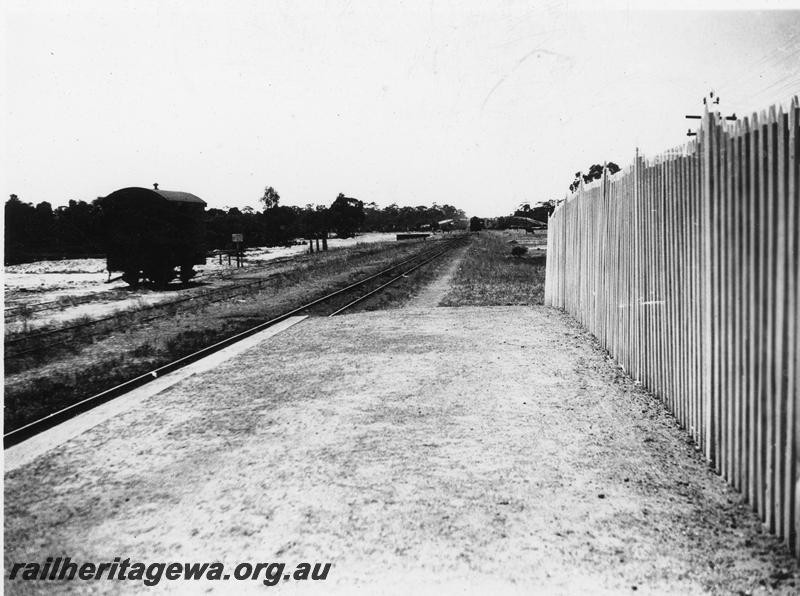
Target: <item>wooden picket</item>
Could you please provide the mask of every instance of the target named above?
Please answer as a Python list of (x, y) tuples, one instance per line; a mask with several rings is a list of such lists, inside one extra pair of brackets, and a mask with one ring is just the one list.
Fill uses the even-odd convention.
[(651, 160), (637, 154), (628, 169), (589, 185), (583, 185), (554, 211), (549, 221), (545, 303), (566, 310), (598, 338), (626, 371), (664, 402), (720, 474), (747, 498), (769, 529), (785, 540), (800, 555), (800, 408), (797, 403), (800, 388), (800, 105), (796, 96), (791, 102), (734, 122), (726, 122), (719, 114), (706, 111), (695, 140)]

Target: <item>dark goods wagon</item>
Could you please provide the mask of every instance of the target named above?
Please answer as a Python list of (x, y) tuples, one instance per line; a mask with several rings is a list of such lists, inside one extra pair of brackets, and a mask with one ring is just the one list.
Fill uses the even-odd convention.
[(164, 287), (177, 276), (185, 283), (195, 275), (193, 265), (205, 263), (204, 236), (204, 211), (206, 203), (201, 199), (189, 193), (132, 187), (113, 192), (100, 201), (106, 233), (105, 240), (108, 272), (122, 272), (122, 279), (131, 285), (137, 285), (142, 281), (148, 281), (159, 287)]

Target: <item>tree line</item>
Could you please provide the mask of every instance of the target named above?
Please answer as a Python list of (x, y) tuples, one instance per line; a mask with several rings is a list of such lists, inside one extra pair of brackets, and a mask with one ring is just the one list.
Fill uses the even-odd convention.
[(560, 201), (552, 200), (547, 200), (531, 206), (530, 202), (521, 204), (514, 212), (509, 215), (498, 217), (492, 220), (489, 226), (493, 229), (499, 229), (522, 228), (531, 229), (547, 224), (548, 218)]
[[(528, 229), (536, 227), (540, 224), (547, 224), (549, 217), (555, 209), (563, 200), (552, 200), (542, 201), (532, 206), (530, 203), (523, 203), (510, 215), (499, 217), (491, 221), (491, 227), (495, 229), (524, 228)], [(587, 184), (602, 178), (604, 171), (608, 171), (609, 175), (614, 175), (622, 169), (615, 163), (610, 161), (603, 164), (592, 164), (588, 169), (586, 175), (581, 171), (576, 172), (573, 179), (568, 188), (570, 193), (576, 192), (582, 183)]]
[[(420, 229), (435, 229), (441, 220), (464, 218), (464, 211), (449, 205), (403, 207), (393, 204), (382, 208), (373, 202), (367, 203), (340, 193), (329, 206), (309, 204), (303, 207), (280, 205), (280, 195), (271, 187), (267, 187), (259, 200), (261, 211), (251, 207), (222, 209), (212, 208), (205, 210), (206, 250), (231, 249), (231, 234), (244, 234), (245, 246), (282, 246), (301, 238), (310, 239), (335, 234), (340, 237), (349, 237), (361, 232), (393, 232)], [(11, 195), (5, 205), (5, 265), (44, 259), (77, 258), (103, 255), (104, 222), (99, 198), (91, 202), (70, 200), (68, 205), (55, 208), (48, 202), (33, 204), (24, 202), (16, 195)]]

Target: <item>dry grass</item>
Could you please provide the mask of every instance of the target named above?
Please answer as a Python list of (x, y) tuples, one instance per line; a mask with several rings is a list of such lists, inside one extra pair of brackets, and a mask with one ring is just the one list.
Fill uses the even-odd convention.
[[(491, 306), (543, 304), (545, 269), (545, 251), (535, 246), (546, 245), (546, 231), (527, 236), (511, 231), (484, 231), (475, 237), (451, 283), (451, 289), (439, 305), (444, 306)], [(519, 244), (528, 246), (528, 252), (520, 257), (514, 257), (511, 253), (513, 247)]]
[[(430, 283), (434, 281), (447, 270), (458, 251), (454, 246), (450, 251), (430, 263), (414, 271), (352, 309), (348, 313), (402, 308)], [(466, 238), (463, 242), (469, 242), (471, 238)]]

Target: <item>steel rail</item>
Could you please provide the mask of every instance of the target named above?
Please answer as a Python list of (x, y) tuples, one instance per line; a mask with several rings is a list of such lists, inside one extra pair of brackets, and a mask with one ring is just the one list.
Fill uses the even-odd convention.
[[(39, 312), (65, 309), (63, 303), (58, 300), (52, 300), (28, 305), (15, 304), (4, 308), (4, 316), (12, 320), (19, 317), (19, 313), (28, 310), (32, 312)], [(238, 269), (226, 269), (199, 273), (191, 279), (192, 284), (199, 281), (207, 282), (212, 281), (224, 281), (231, 278), (238, 279), (247, 279), (236, 276)], [(301, 253), (296, 255), (280, 257), (247, 268), (251, 272), (268, 271), (271, 266), (292, 261), (299, 262), (304, 262), (308, 260), (308, 255)], [(104, 290), (94, 294), (81, 295), (70, 298), (71, 306), (78, 306), (84, 304), (91, 304), (97, 296), (102, 296), (103, 293), (112, 293), (126, 288)], [(172, 301), (165, 301), (145, 308), (157, 307), (161, 305), (176, 304), (199, 297), (204, 297), (219, 290), (226, 289), (222, 287), (199, 293), (193, 296)], [(269, 279), (270, 275), (262, 278), (249, 278), (253, 281)], [(117, 281), (122, 277), (116, 277), (109, 281)]]
[(448, 247), (404, 272), (401, 274), (378, 287), (361, 296), (339, 309), (328, 315), (329, 318), (337, 315), (363, 301), (373, 295), (379, 292), (388, 286), (406, 277), (410, 273), (430, 262), (438, 258), (450, 250), (450, 247)]
[[(52, 337), (61, 334), (88, 328), (104, 323), (123, 320), (127, 317), (153, 310), (167, 310), (195, 300), (203, 300), (210, 304), (233, 298), (244, 294), (253, 287), (269, 282), (279, 274), (277, 273), (269, 276), (242, 284), (233, 284), (199, 293), (183, 298), (151, 304), (138, 309), (110, 315), (89, 321), (7, 339), (3, 342), (6, 350), (10, 347)], [(45, 348), (67, 344), (70, 340), (59, 342), (49, 342), (45, 345), (40, 345), (7, 353), (4, 358), (15, 358), (40, 351)], [(376, 274), (381, 275), (417, 258), (420, 254), (416, 254), (401, 262)], [(169, 316), (174, 316), (172, 312), (165, 312), (145, 319), (139, 322), (144, 323)]]
[[(316, 253), (312, 255), (305, 252), (278, 257), (267, 261), (247, 261), (252, 264), (247, 271), (254, 273), (261, 271), (267, 271), (276, 264), (295, 263), (303, 263), (314, 260)], [(33, 312), (39, 312), (51, 310), (62, 310), (62, 305), (57, 299), (28, 305), (13, 304), (4, 308), (4, 316), (13, 321), (19, 313), (29, 309)], [(201, 272), (192, 278), (192, 282), (203, 281), (211, 281), (232, 279), (249, 279), (237, 276), (238, 269), (229, 269)], [(100, 293), (91, 295), (80, 295), (73, 298), (75, 305), (88, 304), (94, 300), (81, 300), (87, 297), (94, 298)], [(346, 247), (331, 247), (326, 253), (331, 254), (347, 249)], [(392, 242), (387, 240), (379, 242), (371, 243), (375, 246), (388, 245)], [(166, 301), (162, 304), (181, 303), (184, 299), (173, 301)], [(269, 279), (270, 275), (260, 279), (248, 278), (254, 281)], [(109, 281), (116, 281), (122, 278), (118, 276)], [(114, 292), (114, 289), (110, 289), (105, 292)], [(150, 305), (155, 308), (160, 305)], [(200, 294), (201, 298), (207, 294)]]
[[(145, 373), (35, 420), (7, 432), (3, 435), (4, 449), (13, 446), (83, 412), (122, 395), (155, 379), (236, 343), (288, 318), (369, 282), (417, 258), (429, 256), (432, 251), (426, 251), (344, 287), (286, 312), (260, 324)], [(447, 241), (446, 248), (435, 256), (439, 256), (451, 248), (464, 237), (460, 237)], [(429, 262), (433, 258), (429, 258), (423, 262)]]

